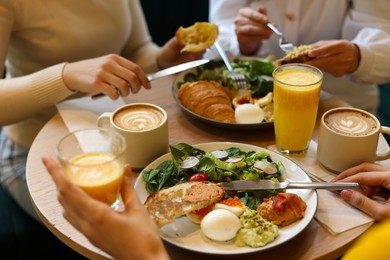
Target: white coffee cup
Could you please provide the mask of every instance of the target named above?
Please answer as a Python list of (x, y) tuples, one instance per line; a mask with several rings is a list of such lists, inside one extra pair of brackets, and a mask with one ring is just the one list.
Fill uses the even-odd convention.
[(380, 133), (390, 134), (390, 128), (385, 126), (381, 126), (379, 120), (373, 115), (363, 110), (349, 107), (338, 108), (332, 109), (323, 114), (321, 121), (320, 130), (318, 138), (317, 157), (318, 161), (326, 168), (334, 172), (340, 172), (364, 162), (373, 162), (390, 158), (390, 150), (383, 154), (378, 154), (377, 149)]
[(97, 123), (99, 127), (112, 128), (124, 136), (127, 143), (127, 148), (125, 154), (125, 161), (131, 165), (135, 169), (142, 169), (158, 157), (168, 152), (169, 143), (168, 130), (168, 119), (166, 111), (162, 108), (156, 105), (148, 103), (132, 103), (120, 107), (113, 112), (105, 112), (99, 117)]

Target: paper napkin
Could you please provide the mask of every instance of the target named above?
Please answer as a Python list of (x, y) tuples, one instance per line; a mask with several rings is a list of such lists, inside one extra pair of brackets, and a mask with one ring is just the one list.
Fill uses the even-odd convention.
[[(321, 190), (317, 189), (318, 199), (318, 206), (315, 218), (323, 227), (333, 234), (336, 234), (347, 231), (365, 224), (374, 222), (373, 219), (361, 211), (351, 206), (342, 199), (339, 195), (334, 192), (326, 190)], [(317, 144), (313, 141), (311, 141), (308, 151), (302, 155), (296, 155), (286, 156), (304, 169), (309, 176), (319, 181), (331, 181), (336, 175), (323, 167), (317, 160), (316, 156)], [(268, 149), (278, 152), (276, 146), (272, 144)]]
[(122, 99), (112, 100), (107, 97), (104, 97), (97, 99), (92, 100), (90, 96), (78, 99), (65, 101), (59, 104), (57, 104), (57, 108), (68, 129), (70, 132), (76, 130), (86, 128), (97, 127), (97, 120), (99, 116), (105, 112), (111, 112), (119, 107), (124, 105), (125, 103)]

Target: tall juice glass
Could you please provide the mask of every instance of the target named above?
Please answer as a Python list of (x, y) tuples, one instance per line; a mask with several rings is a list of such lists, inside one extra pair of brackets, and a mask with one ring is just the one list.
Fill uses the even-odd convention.
[(75, 131), (62, 138), (58, 144), (56, 151), (58, 157), (65, 170), (67, 177), (75, 184), (81, 188), (92, 197), (108, 204), (114, 209), (118, 209), (120, 202), (120, 186), (123, 178), (124, 160), (124, 152), (126, 148), (126, 142), (124, 137), (114, 131), (98, 128), (92, 128), (90, 129), (84, 129)]
[(286, 64), (275, 69), (273, 73), (274, 83), (274, 128), (277, 148), (283, 153), (290, 154), (298, 154), (306, 152), (308, 148), (313, 132), (315, 126), (320, 94), (320, 88), (322, 83), (323, 75), (321, 71), (313, 66), (302, 64)]

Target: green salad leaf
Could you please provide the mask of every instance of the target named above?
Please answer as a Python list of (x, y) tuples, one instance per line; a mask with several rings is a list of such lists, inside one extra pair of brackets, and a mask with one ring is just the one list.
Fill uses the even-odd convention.
[[(170, 146), (172, 158), (164, 161), (154, 169), (144, 169), (141, 173), (145, 183), (146, 190), (151, 194), (165, 188), (171, 187), (177, 184), (188, 181), (193, 174), (202, 173), (208, 176), (208, 181), (217, 182), (215, 183), (236, 180), (246, 180), (269, 179), (278, 183), (285, 171), (284, 165), (280, 162), (273, 162), (267, 150), (245, 152), (236, 147), (231, 147), (224, 150), (229, 155), (225, 158), (218, 158), (210, 151), (204, 151), (185, 143), (178, 143), (180, 144)], [(283, 190), (272, 190), (270, 191), (242, 192), (235, 192), (229, 195), (240, 197), (240, 200), (253, 209), (256, 209), (263, 199), (281, 192)], [(256, 162), (263, 161), (272, 165), (277, 169), (276, 173), (268, 174), (264, 171), (255, 167)], [(183, 160), (191, 156), (197, 158), (200, 162), (190, 167), (182, 168)], [(229, 158), (235, 158), (235, 161), (229, 161)]]

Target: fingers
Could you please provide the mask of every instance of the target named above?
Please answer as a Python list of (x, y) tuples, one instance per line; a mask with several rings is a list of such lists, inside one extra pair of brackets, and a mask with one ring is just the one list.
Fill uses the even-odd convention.
[(142, 205), (141, 203), (138, 199), (136, 192), (134, 188), (134, 182), (130, 165), (126, 163), (124, 170), (124, 177), (121, 188), (121, 194), (123, 202), (125, 206), (124, 214), (129, 213), (130, 213), (136, 209), (143, 206)]
[(99, 92), (104, 94), (115, 100), (116, 99), (121, 96), (127, 96), (130, 92), (137, 93), (143, 85), (147, 90), (151, 87), (150, 83), (146, 75), (138, 65), (116, 54), (110, 54), (105, 56), (97, 58), (70, 63), (65, 64), (62, 74), (62, 77), (66, 85), (70, 90), (85, 93), (94, 93)]
[(66, 188), (69, 184), (70, 186), (70, 182), (66, 177), (60, 165), (53, 159), (49, 157), (42, 157), (42, 161), (47, 169), (52, 178), (56, 185), (58, 189), (62, 189), (60, 188), (64, 187)]
[(151, 87), (146, 75), (138, 65), (124, 58), (117, 55), (109, 55), (107, 59), (112, 59), (112, 61), (107, 61), (107, 63), (103, 64), (103, 68), (102, 77), (107, 84), (115, 88), (120, 96), (127, 96), (130, 92), (135, 93), (139, 92), (141, 85), (148, 89)]
[(341, 197), (347, 202), (353, 206), (361, 210), (372, 217), (376, 220), (379, 221), (384, 219), (390, 217), (390, 205), (384, 204), (379, 203), (366, 197), (362, 194), (356, 191), (348, 190), (343, 190), (341, 193)]
[(249, 8), (242, 8), (239, 12), (234, 21), (234, 22), (236, 26), (236, 30), (241, 31), (248, 33), (255, 34), (255, 33), (260, 34), (269, 35), (273, 32), (266, 25), (268, 22), (268, 17), (264, 14), (266, 10), (262, 9), (256, 10)]
[(92, 214), (95, 208), (95, 204), (103, 204), (96, 201), (90, 197), (80, 188), (69, 181), (64, 172), (62, 168), (54, 159), (47, 157), (43, 157), (42, 160), (44, 164), (56, 185), (58, 192), (58, 200), (62, 206), (64, 210), (64, 217), (76, 226), (80, 226), (80, 221), (87, 219), (90, 214)]
[(342, 172), (335, 177), (332, 181), (338, 181), (346, 178), (346, 177), (354, 175), (360, 172), (382, 171), (387, 171), (388, 169), (382, 166), (376, 164), (370, 163), (363, 163), (361, 164), (356, 166), (348, 169)]
[(251, 8), (243, 8), (241, 9), (240, 9), (238, 14), (237, 17), (242, 17), (244, 22), (244, 20), (248, 22), (264, 24), (268, 23), (268, 18), (266, 15), (266, 11), (264, 8), (260, 8), (257, 10), (255, 10)]

